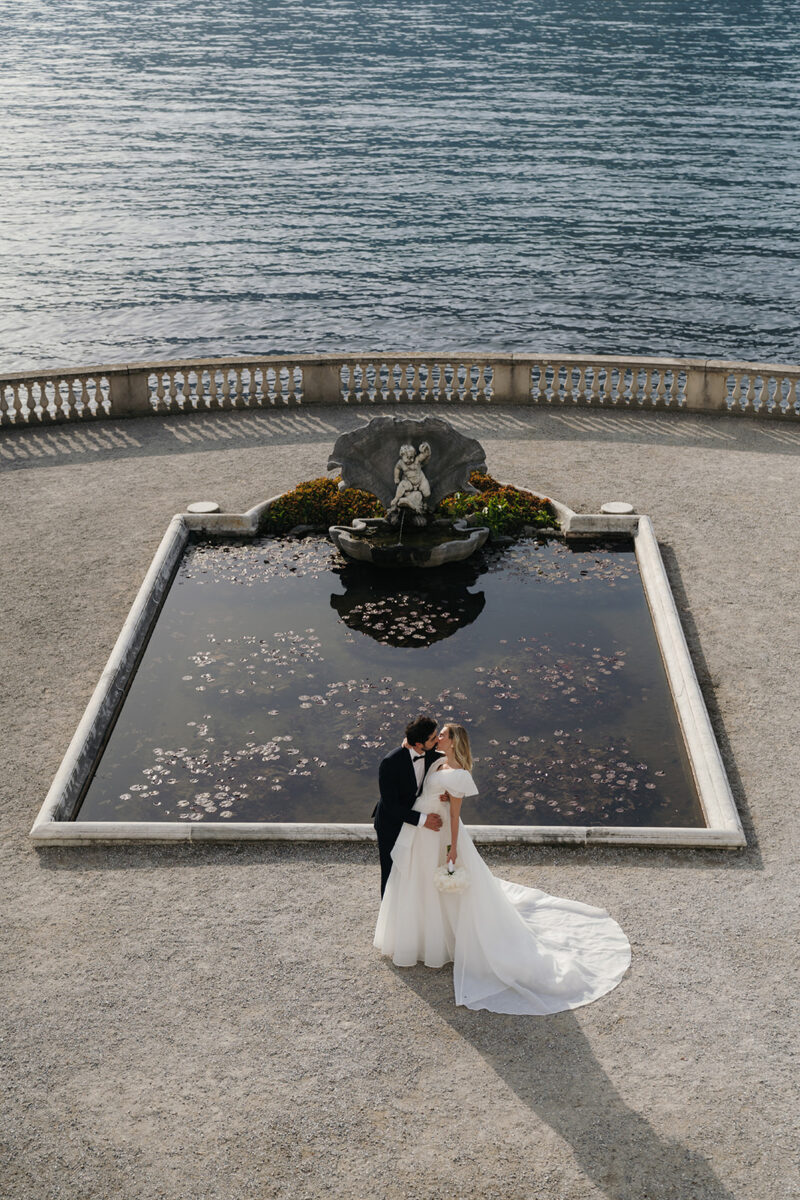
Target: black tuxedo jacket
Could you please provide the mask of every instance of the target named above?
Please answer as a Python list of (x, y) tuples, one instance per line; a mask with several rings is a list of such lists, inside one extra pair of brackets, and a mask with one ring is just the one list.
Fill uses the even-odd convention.
[[(400, 747), (384, 758), (379, 766), (379, 781), (380, 799), (373, 813), (376, 829), (380, 825), (389, 833), (393, 827), (397, 834), (404, 821), (417, 826), (424, 815), (413, 810), (418, 788), (414, 768), (408, 748)], [(444, 755), (434, 749), (425, 752), (425, 768), (426, 774), (432, 763)]]

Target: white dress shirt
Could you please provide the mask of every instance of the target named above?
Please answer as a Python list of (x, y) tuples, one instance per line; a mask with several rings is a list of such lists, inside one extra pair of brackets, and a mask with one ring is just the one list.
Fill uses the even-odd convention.
[(412, 764), (415, 774), (417, 786), (417, 793), (419, 793), (425, 774), (425, 754), (417, 758), (416, 751), (409, 747), (409, 753), (412, 760)]

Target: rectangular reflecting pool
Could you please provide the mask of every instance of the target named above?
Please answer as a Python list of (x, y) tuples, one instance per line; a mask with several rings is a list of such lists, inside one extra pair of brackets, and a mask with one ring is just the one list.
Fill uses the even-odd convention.
[(703, 827), (705, 823), (646, 601), (632, 542), (567, 543), (561, 538), (529, 538), (438, 570), (395, 572), (345, 562), (324, 537), (296, 539), (191, 540), (186, 548), (113, 728), (77, 811), (75, 821), (367, 823), (377, 798), (377, 767), (382, 756), (401, 742), (406, 722), (422, 711), (464, 724), (471, 735), (479, 794), (463, 813), (467, 824)]

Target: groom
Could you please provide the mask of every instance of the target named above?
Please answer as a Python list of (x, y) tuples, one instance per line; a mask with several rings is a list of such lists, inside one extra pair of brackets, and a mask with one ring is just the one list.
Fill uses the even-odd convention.
[(381, 897), (383, 895), (392, 866), (391, 851), (404, 822), (414, 825), (422, 824), (433, 831), (439, 831), (443, 820), (436, 814), (424, 814), (413, 810), (414, 802), (421, 791), (425, 775), (433, 762), (443, 756), (435, 749), (437, 740), (437, 722), (428, 716), (420, 716), (408, 726), (403, 744), (383, 759), (379, 768), (380, 799), (373, 813), (374, 825), (377, 835), (381, 868)]

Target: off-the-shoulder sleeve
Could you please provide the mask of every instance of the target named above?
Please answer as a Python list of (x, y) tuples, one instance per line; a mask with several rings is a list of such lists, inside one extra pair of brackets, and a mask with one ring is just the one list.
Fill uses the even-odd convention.
[(476, 786), (470, 772), (463, 769), (458, 769), (452, 773), (448, 780), (448, 789), (454, 796), (465, 797), (476, 795), (479, 790)]

